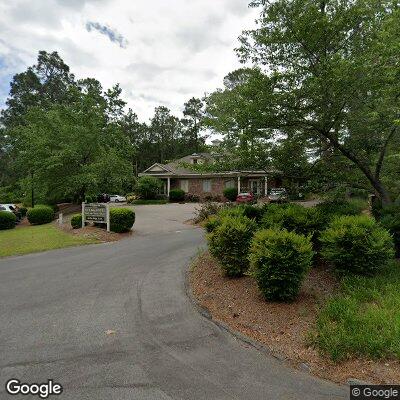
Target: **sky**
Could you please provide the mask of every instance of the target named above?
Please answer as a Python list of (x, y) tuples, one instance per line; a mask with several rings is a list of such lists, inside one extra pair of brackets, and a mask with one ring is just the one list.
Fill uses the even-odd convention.
[(174, 114), (180, 116), (184, 102), (194, 96), (200, 97), (222, 86), (222, 79), (229, 72), (240, 66), (234, 51), (238, 44), (237, 39), (243, 29), (252, 28), (258, 11), (248, 8), (248, 0), (37, 0), (1, 0), (0, 5), (0, 107), (2, 107), (9, 91), (9, 83), (15, 73), (21, 72), (35, 63), (39, 50), (57, 51), (78, 78), (92, 77), (98, 79), (105, 89), (117, 83), (121, 85), (123, 98), (138, 115), (140, 120), (146, 121), (151, 117), (156, 106), (162, 105), (171, 109)]

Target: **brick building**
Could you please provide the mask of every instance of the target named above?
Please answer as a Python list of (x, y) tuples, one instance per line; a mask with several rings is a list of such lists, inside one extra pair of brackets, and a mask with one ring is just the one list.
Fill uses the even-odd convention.
[(230, 187), (238, 188), (238, 192), (252, 192), (255, 196), (260, 197), (265, 196), (270, 188), (279, 186), (281, 183), (275, 172), (262, 170), (250, 171), (201, 172), (190, 166), (197, 164), (209, 164), (215, 162), (215, 156), (209, 153), (196, 153), (167, 164), (154, 164), (138, 176), (152, 176), (161, 179), (163, 183), (162, 193), (168, 196), (171, 189), (180, 188), (189, 194), (195, 195), (202, 199), (208, 196), (220, 196), (222, 199), (224, 189)]

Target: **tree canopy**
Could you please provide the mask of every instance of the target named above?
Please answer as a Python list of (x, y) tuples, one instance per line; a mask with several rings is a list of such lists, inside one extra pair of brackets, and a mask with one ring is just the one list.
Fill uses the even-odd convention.
[(397, 2), (369, 0), (328, 0), (324, 1), (282, 0), (273, 1), (257, 0), (250, 5), (261, 9), (256, 29), (243, 32), (237, 52), (241, 62), (252, 63), (252, 67), (239, 70), (229, 74), (225, 80), (225, 89), (212, 93), (207, 100), (208, 121), (229, 139), (237, 140), (247, 131), (256, 137), (272, 141), (275, 147), (279, 142), (303, 143), (308, 152), (310, 164), (320, 159), (333, 161), (339, 154), (354, 166), (385, 203), (391, 202), (395, 193), (387, 185), (386, 173), (395, 154), (399, 154), (399, 110), (400, 88), (399, 72), (400, 46), (400, 10)]

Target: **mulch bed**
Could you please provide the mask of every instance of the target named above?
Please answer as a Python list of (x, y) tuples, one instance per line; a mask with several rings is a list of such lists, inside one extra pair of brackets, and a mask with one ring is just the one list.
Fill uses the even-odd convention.
[(134, 232), (121, 233), (109, 232), (105, 229), (99, 227), (91, 226), (85, 226), (84, 228), (76, 229), (72, 228), (69, 222), (64, 224), (59, 228), (64, 231), (73, 235), (81, 236), (87, 238), (96, 239), (102, 242), (114, 242), (132, 236)]
[(351, 378), (374, 383), (400, 383), (400, 361), (378, 361), (359, 359), (353, 359), (338, 363), (334, 363), (321, 355), (317, 350), (310, 345), (309, 335), (313, 328), (319, 308), (339, 285), (324, 266), (312, 269), (305, 281), (299, 297), (294, 303), (278, 303), (265, 301), (260, 294), (254, 280), (247, 276), (237, 279), (224, 277), (217, 263), (208, 253), (204, 253), (195, 262), (190, 274), (190, 284), (194, 296), (201, 305), (209, 310), (213, 319), (224, 322), (232, 329), (264, 344), (274, 354), (284, 359), (295, 367), (308, 370), (314, 375), (337, 382), (345, 383)]

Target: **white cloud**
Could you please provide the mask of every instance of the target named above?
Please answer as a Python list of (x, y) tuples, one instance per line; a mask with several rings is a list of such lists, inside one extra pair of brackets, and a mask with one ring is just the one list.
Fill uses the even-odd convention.
[[(257, 11), (247, 8), (247, 0), (155, 0), (151, 2), (143, 0), (38, 0), (33, 2), (29, 0), (14, 0), (14, 2), (0, 2), (0, 79), (9, 79), (10, 75), (25, 70), (27, 66), (34, 64), (39, 50), (57, 51), (78, 78), (93, 77), (99, 80), (106, 89), (116, 83), (121, 83), (124, 98), (143, 121), (152, 115), (154, 107), (161, 104), (170, 107), (174, 113), (179, 113), (185, 101), (194, 96), (199, 97), (221, 85), (223, 76), (240, 65), (233, 50), (237, 43), (237, 38), (241, 31), (252, 26)], [(4, 102), (6, 94), (3, 83), (0, 87), (0, 103)]]

